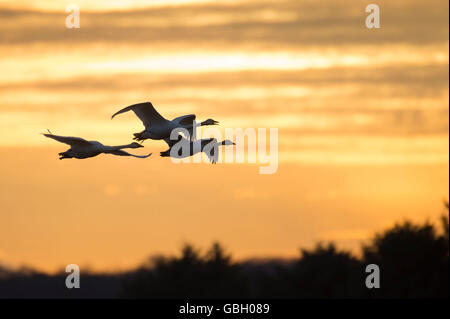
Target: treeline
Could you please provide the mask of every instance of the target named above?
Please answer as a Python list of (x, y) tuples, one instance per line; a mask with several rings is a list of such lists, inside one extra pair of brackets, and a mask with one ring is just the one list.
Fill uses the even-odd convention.
[[(81, 274), (81, 288), (68, 290), (65, 286), (65, 273), (53, 276), (42, 274), (31, 270), (11, 271), (0, 267), (0, 298), (40, 297), (129, 298), (448, 298), (449, 284), (448, 278), (449, 266), (449, 221), (447, 204), (447, 214), (442, 217), (442, 228), (429, 223), (417, 224), (406, 222), (394, 226), (378, 234), (367, 244), (363, 245), (361, 257), (357, 258), (349, 252), (337, 249), (334, 244), (319, 244), (316, 248), (309, 250), (301, 250), (298, 258), (290, 260), (259, 260), (235, 262), (219, 243), (215, 243), (203, 254), (193, 246), (187, 245), (183, 247), (179, 256), (163, 256), (153, 257), (136, 270), (125, 273), (108, 275), (96, 274)], [(365, 284), (366, 274), (365, 269), (368, 264), (377, 264), (380, 269), (380, 289), (368, 289)]]

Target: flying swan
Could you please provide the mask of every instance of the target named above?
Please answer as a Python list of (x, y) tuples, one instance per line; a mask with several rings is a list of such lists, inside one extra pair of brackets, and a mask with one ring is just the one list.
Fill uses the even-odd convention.
[[(216, 164), (218, 160), (218, 147), (224, 145), (235, 145), (235, 143), (229, 140), (225, 140), (221, 142), (219, 142), (214, 138), (198, 139), (194, 141), (191, 141), (185, 138), (181, 135), (178, 135), (178, 140), (164, 139), (169, 146), (169, 149), (160, 153), (160, 156), (164, 157), (183, 158), (189, 157), (200, 152), (205, 153), (209, 159), (211, 163)], [(179, 145), (179, 150), (172, 150), (175, 144)]]
[[(112, 115), (112, 118), (119, 114), (132, 110), (136, 115), (144, 124), (145, 130), (139, 133), (134, 133), (134, 140), (141, 141), (148, 139), (158, 140), (168, 138), (173, 129), (178, 128), (183, 128), (188, 130), (192, 139), (193, 127), (193, 122), (197, 116), (193, 114), (178, 117), (172, 120), (167, 120), (159, 114), (153, 106), (151, 102), (145, 102), (143, 103), (134, 104), (124, 108)], [(195, 126), (214, 125), (220, 123), (212, 119), (208, 119)]]
[(131, 156), (139, 158), (145, 158), (149, 157), (152, 153), (142, 156), (138, 155), (134, 155), (122, 150), (122, 149), (127, 148), (139, 148), (143, 146), (138, 143), (134, 142), (130, 144), (124, 145), (114, 146), (110, 146), (104, 145), (97, 141), (87, 141), (81, 138), (77, 137), (72, 137), (60, 136), (52, 134), (43, 133), (44, 136), (51, 138), (59, 142), (67, 144), (71, 146), (67, 151), (59, 153), (57, 154), (60, 156), (60, 160), (67, 158), (73, 158), (82, 159), (87, 158), (94, 157), (102, 153), (115, 155), (122, 156)]

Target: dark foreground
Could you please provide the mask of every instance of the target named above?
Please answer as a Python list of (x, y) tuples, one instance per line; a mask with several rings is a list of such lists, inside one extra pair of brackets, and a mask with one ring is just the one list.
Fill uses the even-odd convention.
[[(0, 266), (0, 298), (215, 298), (409, 298), (448, 298), (449, 286), (448, 278), (449, 266), (449, 230), (448, 215), (443, 215), (442, 220), (442, 227), (426, 224), (414, 224), (407, 222), (396, 225), (378, 234), (366, 245), (362, 246), (362, 256), (357, 258), (345, 251), (338, 250), (333, 244), (319, 245), (314, 250), (302, 250), (297, 259), (287, 260), (252, 260), (236, 262), (216, 243), (203, 255), (190, 245), (186, 245), (179, 256), (171, 257), (163, 256), (153, 257), (146, 263), (135, 270), (118, 274), (98, 274), (81, 272), (79, 289), (68, 289), (65, 284), (67, 274), (63, 272), (56, 275), (48, 275), (31, 269), (12, 270)], [(367, 289), (366, 284), (366, 268), (367, 264), (377, 264), (380, 270), (380, 288)]]

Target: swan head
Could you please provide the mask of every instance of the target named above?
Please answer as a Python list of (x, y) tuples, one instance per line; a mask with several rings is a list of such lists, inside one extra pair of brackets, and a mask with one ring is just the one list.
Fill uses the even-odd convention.
[(67, 158), (71, 158), (73, 157), (71, 153), (71, 150), (67, 150), (69, 151), (59, 153), (57, 154), (61, 157), (59, 159), (61, 160)]
[(139, 148), (144, 147), (144, 146), (136, 142), (134, 142), (130, 144), (130, 148)]
[(201, 124), (206, 125), (218, 125), (219, 123), (219, 122), (212, 119), (208, 119), (206, 120)]
[(237, 145), (235, 143), (229, 140), (225, 140), (220, 144), (225, 145)]

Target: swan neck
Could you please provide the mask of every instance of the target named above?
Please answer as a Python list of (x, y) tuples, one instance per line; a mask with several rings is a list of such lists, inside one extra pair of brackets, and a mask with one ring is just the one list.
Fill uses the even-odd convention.
[(126, 148), (132, 148), (132, 144), (128, 144), (124, 145), (110, 146), (108, 147), (110, 151), (114, 151), (119, 150)]

